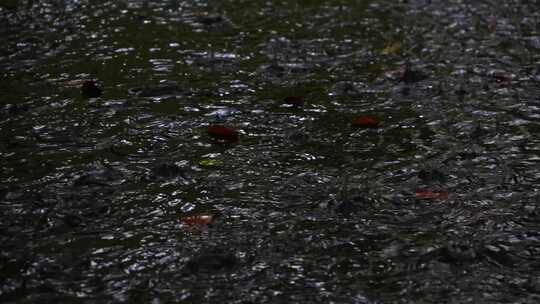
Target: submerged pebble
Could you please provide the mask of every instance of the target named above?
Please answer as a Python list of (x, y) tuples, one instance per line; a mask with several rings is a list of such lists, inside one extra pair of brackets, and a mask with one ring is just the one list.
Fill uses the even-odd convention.
[(84, 81), (82, 85), (81, 86), (81, 92), (83, 97), (88, 98), (97, 98), (101, 96), (103, 90), (97, 86), (96, 82), (92, 80), (87, 80), (89, 81)]
[(181, 167), (173, 163), (160, 163), (162, 164), (158, 164), (152, 168), (152, 176), (156, 178), (162, 177), (167, 178), (173, 177), (180, 176), (184, 177), (185, 173), (185, 170)]
[(186, 94), (186, 90), (175, 83), (161, 83), (163, 84), (151, 85), (147, 85), (139, 87), (135, 87), (128, 90), (129, 93), (138, 97), (157, 97), (174, 96)]
[(427, 79), (428, 77), (425, 73), (421, 72), (422, 71), (412, 69), (409, 65), (406, 65), (403, 73), (400, 77), (400, 80), (406, 83), (413, 83), (421, 81)]
[(357, 204), (349, 200), (345, 201), (339, 202), (335, 207), (335, 212), (342, 215), (348, 215), (359, 211), (361, 207)]
[(286, 105), (288, 105), (294, 107), (299, 107), (303, 106), (304, 102), (304, 97), (302, 96), (288, 96), (283, 99), (283, 103)]
[(327, 204), (329, 208), (330, 206), (335, 213), (345, 217), (368, 209), (370, 205), (369, 199), (361, 196), (354, 196), (350, 198), (344, 197), (338, 200), (333, 199)]
[(427, 74), (418, 70), (412, 68), (409, 63), (403, 65), (396, 69), (386, 71), (384, 74), (387, 78), (394, 80), (403, 82), (407, 84), (410, 84), (422, 81), (428, 78)]
[(465, 262), (472, 261), (480, 257), (478, 249), (472, 242), (465, 240), (461, 241), (449, 241), (446, 245), (442, 250), (441, 253), (443, 260), (455, 263), (461, 263)]
[(218, 14), (204, 14), (206, 15), (199, 16), (198, 21), (203, 24), (207, 26), (218, 24), (220, 24), (226, 21), (226, 19), (222, 16)]
[(123, 174), (116, 170), (109, 168), (103, 168), (99, 169), (91, 170), (75, 178), (72, 184), (77, 187), (84, 186), (113, 186), (119, 184), (123, 182)]
[(218, 249), (211, 249), (204, 252), (197, 256), (193, 257), (187, 262), (186, 267), (190, 272), (195, 273), (214, 273), (218, 272), (231, 270), (235, 268), (239, 263), (238, 258), (234, 254)]
[(435, 169), (426, 168), (421, 170), (417, 173), (417, 175), (423, 182), (428, 183), (443, 183), (447, 181), (447, 174), (438, 169), (433, 168)]

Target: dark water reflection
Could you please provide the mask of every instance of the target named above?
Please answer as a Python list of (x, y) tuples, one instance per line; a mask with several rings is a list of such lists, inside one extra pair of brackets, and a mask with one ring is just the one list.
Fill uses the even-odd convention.
[[(534, 1), (280, 1), (19, 1), (2, 1), (0, 13), (0, 130), (0, 243), (1, 301), (11, 303), (57, 302), (246, 303), (535, 303), (540, 302), (540, 243), (538, 197), (540, 139), (539, 5)], [(217, 124), (238, 129), (240, 142), (221, 142), (206, 135), (206, 127)], [(91, 78), (104, 90), (100, 98), (84, 98), (78, 88)], [(381, 120), (379, 128), (352, 128), (351, 121), (362, 114)], [(302, 96), (298, 104), (284, 104), (287, 96)]]

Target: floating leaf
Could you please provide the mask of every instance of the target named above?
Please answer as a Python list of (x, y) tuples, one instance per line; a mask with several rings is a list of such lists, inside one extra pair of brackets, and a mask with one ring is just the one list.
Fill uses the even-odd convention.
[(207, 226), (213, 222), (214, 220), (214, 216), (212, 215), (194, 215), (190, 216), (182, 217), (180, 221), (184, 225), (189, 228), (203, 228)]
[(381, 52), (381, 54), (386, 55), (391, 55), (396, 54), (400, 52), (402, 48), (402, 46), (401, 42), (397, 41), (396, 42), (392, 42), (386, 45), (384, 49)]
[(444, 191), (440, 191), (422, 190), (417, 190), (415, 193), (415, 198), (421, 200), (446, 200), (449, 196), (448, 192)]
[(365, 128), (377, 128), (379, 127), (381, 123), (377, 118), (369, 116), (359, 116), (352, 121), (352, 126), (356, 127)]
[(202, 167), (214, 167), (220, 165), (222, 162), (220, 160), (212, 159), (203, 159), (198, 162), (198, 164)]
[(231, 128), (223, 126), (210, 126), (207, 130), (208, 135), (213, 138), (219, 141), (224, 142), (229, 142), (231, 143), (238, 142), (239, 138), (238, 132), (235, 130)]

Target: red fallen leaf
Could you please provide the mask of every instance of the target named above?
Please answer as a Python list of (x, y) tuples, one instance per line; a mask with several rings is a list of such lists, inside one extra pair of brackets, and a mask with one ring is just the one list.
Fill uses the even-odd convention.
[(367, 128), (376, 128), (380, 126), (380, 121), (376, 118), (369, 116), (359, 116), (352, 121), (352, 126), (356, 127)]
[(210, 126), (207, 130), (208, 135), (217, 140), (227, 142), (236, 142), (239, 140), (239, 136), (237, 131), (231, 128), (223, 126)]
[(422, 190), (417, 190), (415, 193), (415, 197), (416, 199), (425, 200), (446, 200), (449, 196), (448, 192), (444, 191), (440, 191)]
[(190, 228), (194, 228), (196, 227), (201, 228), (207, 226), (213, 222), (214, 218), (214, 216), (210, 215), (194, 215), (192, 216), (188, 216), (181, 218), (181, 223)]
[(304, 103), (304, 98), (301, 96), (288, 96), (283, 99), (283, 103), (289, 105), (299, 107), (303, 105)]

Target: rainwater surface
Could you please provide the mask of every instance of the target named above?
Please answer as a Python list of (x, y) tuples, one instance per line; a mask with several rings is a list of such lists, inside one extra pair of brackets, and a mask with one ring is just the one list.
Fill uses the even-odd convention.
[(536, 1), (318, 0), (284, 1), (236, 0), (164, 1), (13, 0), (0, 2), (0, 299), (1, 303), (540, 303), (540, 295), (540, 35), (540, 3)]

